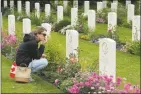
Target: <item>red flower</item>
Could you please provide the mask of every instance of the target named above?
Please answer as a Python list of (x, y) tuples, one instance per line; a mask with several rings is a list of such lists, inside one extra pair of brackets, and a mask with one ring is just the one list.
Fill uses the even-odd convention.
[(107, 30), (110, 32), (112, 32), (112, 29)]
[(58, 73), (59, 71), (59, 73), (63, 71), (63, 70), (60, 65), (57, 70)]

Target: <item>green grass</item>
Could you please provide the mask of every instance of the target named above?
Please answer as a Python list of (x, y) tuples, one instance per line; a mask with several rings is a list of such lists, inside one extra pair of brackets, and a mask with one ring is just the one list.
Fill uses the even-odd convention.
[(2, 85), (1, 83), (2, 87), (2, 93), (60, 93), (62, 92), (53, 85), (43, 80), (37, 76), (35, 75), (33, 75), (33, 77), (35, 80), (35, 82), (27, 83), (26, 84), (22, 83), (16, 83), (15, 80), (9, 77), (10, 68), (11, 68), (12, 61), (9, 60), (3, 56), (2, 57), (2, 77), (1, 81), (2, 79)]
[[(117, 31), (118, 29), (118, 33), (117, 33), (120, 39), (120, 41), (126, 43), (128, 40), (128, 42), (132, 41), (132, 29), (127, 28), (123, 27), (118, 27)], [(96, 26), (96, 30), (95, 31), (96, 35), (102, 34), (105, 35), (107, 34), (107, 29), (108, 25), (106, 24), (98, 24), (97, 22)]]
[[(140, 82), (140, 57), (135, 55), (128, 54), (123, 52), (117, 51), (116, 54), (116, 73), (117, 77), (124, 77), (128, 79), (126, 80), (134, 84), (139, 84)], [(82, 66), (86, 68), (86, 66), (91, 67), (95, 66), (95, 62), (98, 58), (99, 60), (99, 45), (91, 43), (90, 43), (87, 41), (80, 39), (79, 40), (79, 48), (81, 51), (79, 53), (79, 59)], [(52, 42), (58, 41), (60, 46), (59, 46), (58, 50), (59, 48), (62, 52), (64, 59), (65, 57), (66, 49), (65, 45), (66, 45), (65, 41), (65, 36), (55, 32), (52, 32), (51, 34), (51, 38)], [(119, 27), (120, 34), (120, 39), (124, 41), (125, 41), (125, 36), (130, 42), (131, 38), (131, 30), (127, 28), (121, 27)], [(107, 25), (105, 24), (97, 24), (96, 27), (96, 32), (97, 34), (106, 33), (107, 29)], [(19, 35), (17, 36), (22, 35), (22, 23), (20, 22), (16, 22), (16, 34)], [(3, 17), (3, 22), (4, 30), (7, 30), (7, 18)], [(32, 28), (35, 28), (35, 26), (32, 26)], [(111, 57), (112, 59), (112, 56)]]

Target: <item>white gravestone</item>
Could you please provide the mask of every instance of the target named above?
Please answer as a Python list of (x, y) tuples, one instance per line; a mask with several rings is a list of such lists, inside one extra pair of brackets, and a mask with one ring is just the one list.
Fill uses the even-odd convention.
[(97, 12), (101, 12), (103, 9), (103, 3), (101, 2), (97, 2)]
[(139, 0), (139, 10), (140, 12), (140, 7), (141, 3)]
[(31, 31), (31, 20), (28, 18), (24, 18), (23, 21), (23, 34), (29, 34)]
[(13, 9), (14, 7), (14, 0), (10, 0), (10, 8)]
[(73, 8), (78, 8), (78, 0), (74, 0), (73, 3)]
[(118, 6), (118, 0), (113, 0), (113, 3), (116, 3)]
[(1, 12), (1, 0), (0, 1), (0, 14)]
[(50, 16), (50, 10), (51, 12), (50, 8), (50, 4), (45, 4), (45, 16), (48, 17)]
[(109, 12), (108, 15), (108, 31), (111, 30), (112, 30), (112, 32), (116, 29), (115, 26), (116, 28), (117, 22), (117, 13), (113, 12)]
[(7, 8), (7, 0), (4, 0), (4, 8)]
[(135, 7), (133, 4), (128, 4), (127, 17), (127, 21), (128, 23), (133, 20)]
[(94, 30), (95, 28), (96, 19), (96, 15), (95, 10), (89, 10), (88, 13), (88, 26), (90, 30)]
[(43, 27), (47, 30), (46, 34), (48, 34), (46, 35), (50, 37), (51, 29), (51, 25), (48, 23), (42, 23), (41, 26)]
[(64, 10), (67, 9), (68, 3), (68, 1), (66, 0), (64, 0), (63, 3)]
[(0, 31), (3, 29), (2, 20), (3, 22), (2, 17), (2, 12), (0, 10)]
[(105, 0), (101, 2), (103, 3), (103, 8), (107, 8), (107, 1)]
[(112, 74), (114, 83), (116, 80), (116, 42), (113, 40), (109, 38), (102, 38), (101, 40), (100, 38), (100, 42), (99, 47), (100, 45), (99, 50), (99, 72), (101, 75), (105, 74), (109, 76), (111, 76)]
[(0, 1), (0, 32), (3, 32), (1, 31), (2, 29), (2, 18), (1, 5), (1, 0)]
[(117, 12), (117, 3), (111, 3), (111, 11), (113, 12)]
[(89, 7), (89, 1), (84, 1), (84, 7), (85, 5), (84, 12), (87, 16), (88, 13)]
[(57, 6), (57, 22), (61, 21), (62, 19), (63, 21), (63, 6)]
[(141, 19), (140, 15), (137, 15), (133, 17), (132, 26), (132, 41), (135, 41), (140, 40), (140, 31), (141, 33), (140, 28), (140, 19), (141, 21), (140, 17)]
[(75, 54), (77, 61), (78, 59), (78, 49), (79, 39), (79, 35), (77, 31), (75, 30), (66, 30), (66, 56), (69, 60), (69, 55), (71, 54)]
[(9, 35), (12, 34), (10, 35), (15, 35), (15, 16), (13, 15), (8, 15), (8, 31)]
[(29, 16), (30, 16), (30, 2), (28, 1), (25, 2), (25, 6), (26, 10), (25, 8), (26, 12), (26, 15)]
[(22, 5), (21, 1), (17, 1), (18, 5), (17, 4), (18, 12), (19, 13), (21, 13), (22, 9)]
[(58, 4), (58, 0), (55, 0), (54, 3), (56, 7)]
[(35, 16), (38, 18), (40, 18), (40, 3), (35, 3)]
[(76, 26), (78, 18), (78, 9), (76, 8), (71, 8), (71, 24), (72, 26)]
[(130, 0), (126, 0), (126, 8), (129, 6), (127, 5), (132, 3), (131, 2)]

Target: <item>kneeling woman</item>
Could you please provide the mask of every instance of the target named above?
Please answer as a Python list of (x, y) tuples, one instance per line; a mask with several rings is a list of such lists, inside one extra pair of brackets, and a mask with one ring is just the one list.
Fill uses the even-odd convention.
[[(17, 66), (23, 65), (21, 64), (23, 63), (27, 65), (27, 66), (31, 68), (32, 73), (36, 72), (44, 68), (48, 65), (48, 63), (47, 59), (44, 58), (45, 55), (43, 54), (44, 52), (45, 47), (44, 45), (47, 40), (46, 33), (47, 32), (45, 28), (41, 27), (37, 27), (37, 29), (33, 32), (32, 32), (29, 34), (25, 34), (24, 39), (23, 37), (23, 41), (20, 45), (16, 54), (16, 62)], [(38, 49), (38, 43), (40, 43), (40, 47)], [(33, 79), (31, 78), (28, 80), (33, 81)]]

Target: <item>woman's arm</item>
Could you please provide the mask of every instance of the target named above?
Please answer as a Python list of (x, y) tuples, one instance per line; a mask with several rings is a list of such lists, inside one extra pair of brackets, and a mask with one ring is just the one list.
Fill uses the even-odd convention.
[(30, 50), (29, 48), (30, 52), (31, 56), (32, 54), (32, 58), (36, 59), (40, 59), (41, 58), (43, 53), (44, 53), (45, 46), (42, 44), (40, 46), (38, 50), (38, 44), (35, 40), (35, 43), (33, 40), (30, 44)]

